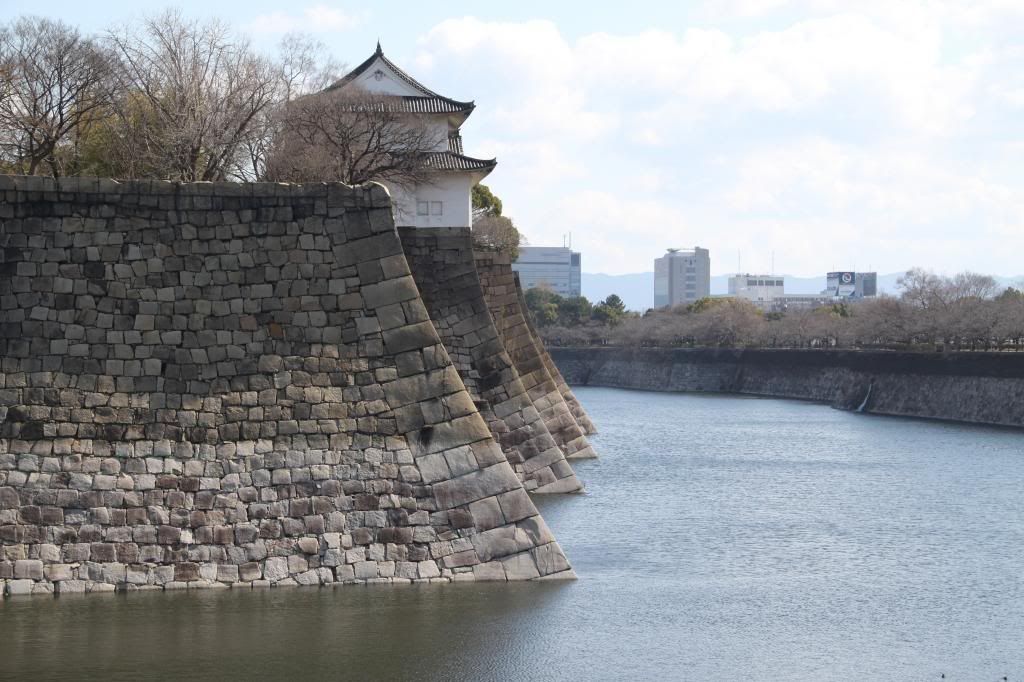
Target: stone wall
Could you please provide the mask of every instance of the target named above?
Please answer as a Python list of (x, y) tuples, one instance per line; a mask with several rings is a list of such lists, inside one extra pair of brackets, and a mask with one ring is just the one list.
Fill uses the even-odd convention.
[(568, 459), (597, 457), (585, 435), (565, 401), (556, 383), (544, 365), (541, 344), (529, 329), (525, 308), (521, 306), (516, 279), (509, 256), (490, 252), (476, 252), (475, 257), (478, 274), (490, 313), (505, 348), (511, 357), (533, 403), (544, 419), (549, 431)]
[(0, 177), (0, 583), (7, 594), (199, 587), (572, 577), (571, 568), (481, 417), (431, 323), (394, 230), (388, 195), (380, 186), (192, 184)]
[(552, 348), (552, 356), (570, 383), (577, 385), (602, 386), (661, 391), (701, 391), (734, 393), (821, 401), (839, 408), (881, 414), (1024, 427), (1024, 356), (1013, 353), (909, 353), (886, 351), (757, 350), (703, 349)]
[(401, 240), (414, 277), (434, 325), (465, 385), (510, 463), (519, 475), (528, 491), (539, 493), (581, 492), (583, 488), (529, 397), (516, 369), (502, 344), (487, 307), (474, 262), (470, 228), (400, 228)]
[(596, 427), (575, 395), (571, 390), (543, 342), (529, 314), (524, 292), (520, 281), (518, 273), (514, 273), (517, 297), (519, 305), (528, 328), (536, 346), (540, 357), (545, 369), (554, 382), (567, 406), (583, 432), (588, 435), (597, 433)]

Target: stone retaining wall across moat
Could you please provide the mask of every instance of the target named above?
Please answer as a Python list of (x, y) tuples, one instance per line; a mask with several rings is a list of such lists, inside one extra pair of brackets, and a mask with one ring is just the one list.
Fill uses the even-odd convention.
[(870, 413), (1018, 427), (1024, 427), (1024, 353), (920, 353), (881, 351), (678, 349), (593, 347), (589, 348), (550, 348), (551, 354), (570, 384), (664, 391), (697, 391), (733, 393), (820, 401), (840, 408)]

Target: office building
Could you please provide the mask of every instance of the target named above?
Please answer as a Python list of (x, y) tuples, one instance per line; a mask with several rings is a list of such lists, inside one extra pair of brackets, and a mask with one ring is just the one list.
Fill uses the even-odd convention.
[(654, 308), (660, 308), (691, 304), (702, 298), (710, 296), (710, 259), (708, 250), (696, 246), (693, 250), (668, 249), (666, 254), (654, 260)]
[(566, 247), (540, 247), (524, 246), (519, 248), (518, 258), (512, 265), (513, 270), (519, 273), (520, 282), (524, 289), (544, 288), (564, 297), (577, 297), (581, 295), (581, 254)]
[(728, 277), (728, 292), (729, 296), (745, 299), (766, 310), (770, 308), (774, 300), (784, 295), (784, 280), (781, 276), (767, 275), (738, 274)]

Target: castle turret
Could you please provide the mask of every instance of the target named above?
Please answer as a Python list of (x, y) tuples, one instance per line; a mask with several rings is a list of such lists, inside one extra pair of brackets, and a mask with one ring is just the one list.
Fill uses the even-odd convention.
[(402, 187), (384, 181), (393, 195), (397, 225), (417, 227), (470, 227), (472, 222), (471, 189), (495, 168), (496, 160), (477, 159), (464, 154), (460, 128), (475, 108), (475, 104), (445, 97), (429, 89), (400, 68), (385, 56), (378, 41), (376, 52), (327, 90), (335, 90), (357, 87), (371, 94), (400, 98), (402, 110), (420, 118), (433, 134), (432, 139), (437, 140), (434, 148), (425, 150), (426, 162), (431, 169), (430, 180), (411, 187)]

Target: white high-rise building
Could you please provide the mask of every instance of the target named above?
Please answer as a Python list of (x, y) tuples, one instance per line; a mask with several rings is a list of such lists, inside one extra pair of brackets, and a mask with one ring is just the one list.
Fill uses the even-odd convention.
[(518, 258), (512, 265), (513, 270), (519, 273), (520, 282), (524, 289), (545, 288), (564, 297), (577, 297), (581, 295), (581, 254), (566, 247), (542, 247), (524, 246), (519, 248)]
[(702, 298), (710, 296), (710, 259), (708, 250), (696, 246), (693, 250), (668, 249), (667, 254), (654, 260), (654, 308), (660, 308), (691, 304)]
[(394, 96), (409, 115), (419, 117), (434, 132), (435, 148), (425, 150), (427, 164), (435, 171), (429, 182), (413, 187), (399, 187), (384, 181), (392, 195), (397, 225), (419, 227), (470, 227), (472, 223), (471, 190), (496, 167), (496, 159), (484, 160), (466, 156), (463, 152), (460, 128), (475, 108), (475, 103), (454, 100), (440, 95), (424, 86), (385, 57), (379, 43), (373, 55), (327, 90), (357, 88), (374, 95)]

